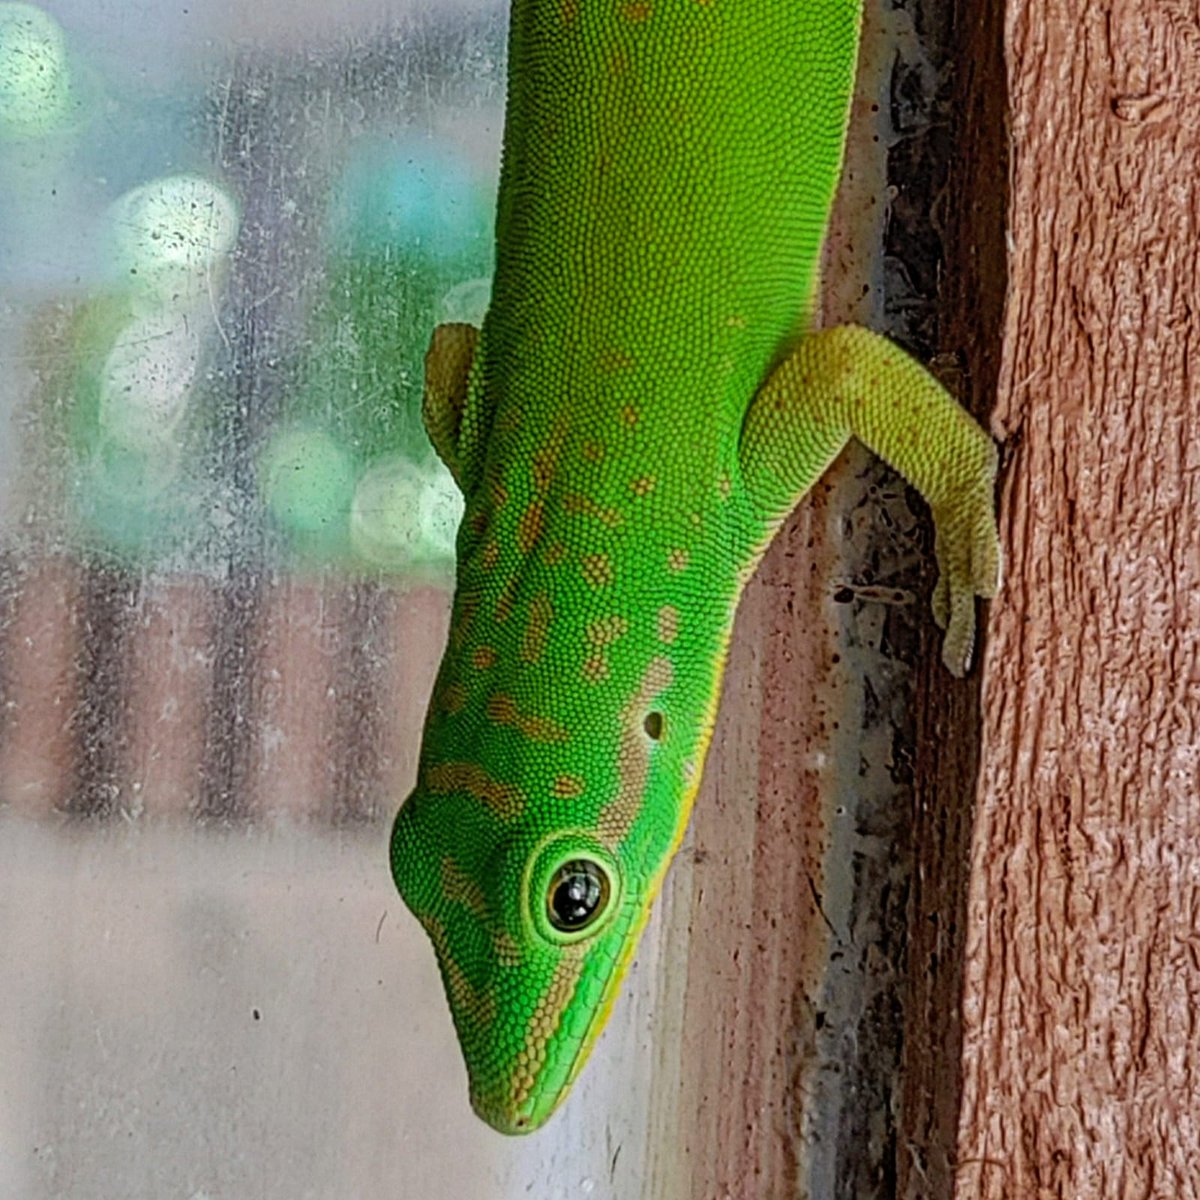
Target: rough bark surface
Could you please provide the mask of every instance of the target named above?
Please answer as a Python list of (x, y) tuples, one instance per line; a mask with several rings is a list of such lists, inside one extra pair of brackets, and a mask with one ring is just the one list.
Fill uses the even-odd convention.
[(992, 611), (985, 667), (982, 770), (972, 851), (962, 1056), (964, 1089), (958, 1143), (958, 1197), (1162, 1200), (1200, 1195), (1200, 816), (1196, 799), (1200, 705), (1200, 411), (1193, 358), (1197, 350), (1200, 111), (1200, 14), (1190, 0), (1104, 0), (1086, 5), (1037, 0), (1008, 4), (1006, 31), (1011, 113), (1010, 283), (996, 425), (1007, 444), (1002, 533), (1008, 556), (1007, 589)]

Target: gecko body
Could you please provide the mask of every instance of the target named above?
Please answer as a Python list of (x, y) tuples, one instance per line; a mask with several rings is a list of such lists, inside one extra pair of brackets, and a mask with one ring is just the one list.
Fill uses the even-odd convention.
[(539, 1127), (564, 1098), (603, 1026), (688, 817), (702, 774), (738, 599), (778, 526), (852, 435), (889, 460), (928, 498), (937, 525), (940, 577), (934, 600), (950, 669), (963, 671), (972, 645), (975, 595), (993, 592), (999, 562), (991, 500), (996, 455), (990, 440), (925, 371), (887, 341), (860, 328), (809, 330), (820, 252), (840, 166), (860, 22), (857, 0), (516, 0), (511, 9), (509, 81), (492, 300), (482, 328), (439, 326), (427, 357), (425, 426), (466, 497), (450, 636), (426, 719), (416, 787), (396, 816), (390, 850), (395, 882), (433, 942), (479, 1115), (504, 1133)]

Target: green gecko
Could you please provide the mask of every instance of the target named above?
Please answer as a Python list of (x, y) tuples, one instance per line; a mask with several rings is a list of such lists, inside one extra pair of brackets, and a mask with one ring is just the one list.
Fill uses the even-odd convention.
[(390, 860), (398, 890), (432, 939), (468, 1072), (474, 1111), (500, 1132), (525, 1133), (542, 1125), (563, 1099), (600, 1034), (685, 826), (699, 785), (739, 596), (781, 523), (852, 436), (886, 459), (926, 497), (935, 520), (940, 575), (932, 601), (950, 671), (964, 673), (973, 647), (975, 597), (995, 594), (1000, 559), (992, 496), (997, 454), (991, 440), (923, 368), (882, 337), (858, 327), (809, 330), (822, 242), (839, 174), (861, 22), (856, 0), (513, 0), (494, 288), (482, 329), (446, 324), (435, 331), (426, 362), (425, 426), (465, 497), (450, 636), (426, 719), (416, 787), (395, 817)]

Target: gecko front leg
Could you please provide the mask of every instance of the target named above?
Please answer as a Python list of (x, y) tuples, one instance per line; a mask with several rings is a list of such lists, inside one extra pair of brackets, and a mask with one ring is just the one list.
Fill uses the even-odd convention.
[(853, 436), (899, 471), (929, 502), (935, 524), (939, 578), (932, 599), (935, 620), (945, 632), (942, 660), (951, 673), (961, 676), (969, 666), (974, 640), (975, 596), (992, 597), (999, 587), (1001, 558), (993, 495), (998, 453), (990, 437), (925, 368), (885, 338), (861, 327), (843, 326), (808, 334), (773, 371), (749, 405), (738, 450), (744, 485), (754, 515), (768, 531), (778, 525)]

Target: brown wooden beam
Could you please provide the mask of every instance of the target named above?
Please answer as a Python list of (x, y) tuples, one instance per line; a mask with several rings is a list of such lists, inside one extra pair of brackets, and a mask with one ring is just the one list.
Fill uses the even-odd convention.
[(1200, 14), (1192, 3), (1121, 1), (1009, 0), (1005, 17), (1011, 168), (1007, 223), (1009, 280), (995, 423), (1007, 443), (1002, 532), (1009, 560), (1005, 592), (992, 609), (984, 676), (982, 756), (971, 857), (962, 1035), (963, 1089), (957, 1152), (957, 1196), (974, 1200), (1194, 1197), (1200, 1194), (1200, 400), (1196, 367), (1200, 297)]

